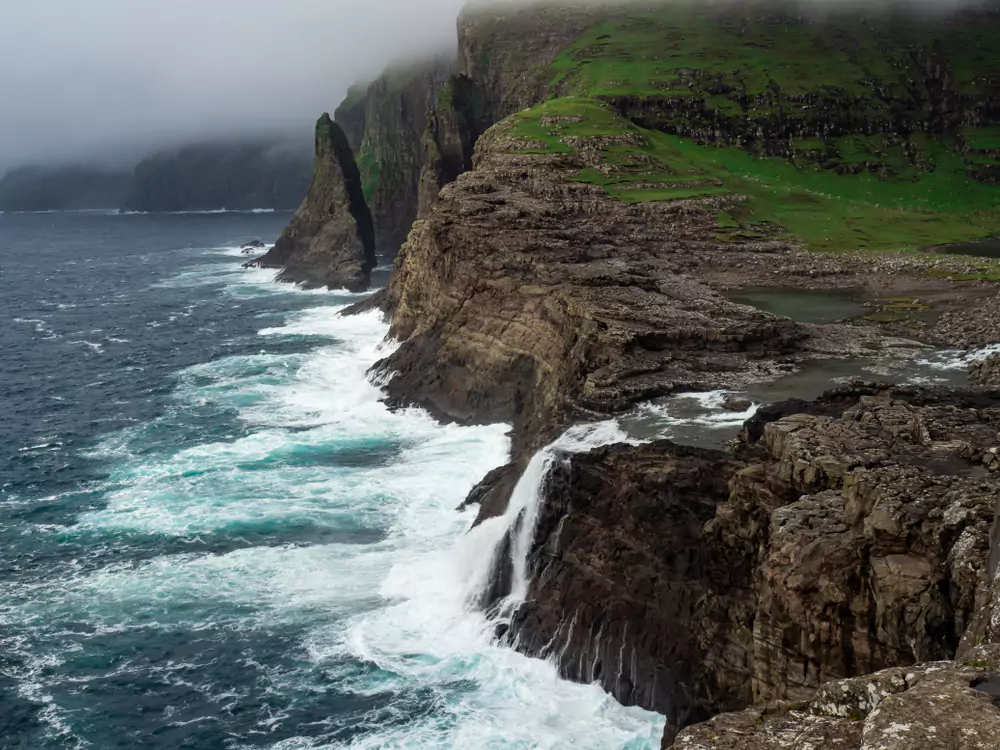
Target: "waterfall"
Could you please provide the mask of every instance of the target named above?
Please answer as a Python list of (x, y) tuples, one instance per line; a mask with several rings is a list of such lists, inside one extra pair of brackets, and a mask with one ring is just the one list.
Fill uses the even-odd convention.
[[(606, 445), (621, 443), (638, 444), (624, 433), (615, 419), (600, 422), (573, 426), (557, 439), (537, 452), (531, 459), (512, 492), (506, 511), (502, 516), (485, 521), (468, 534), (464, 545), (470, 564), (467, 595), (471, 601), (478, 601), (490, 585), (493, 572), (498, 564), (510, 566), (511, 574), (510, 592), (500, 604), (499, 611), (509, 615), (526, 599), (531, 578), (528, 561), (534, 541), (537, 520), (546, 482), (555, 463), (568, 453), (584, 453)], [(497, 560), (502, 553), (510, 556), (508, 560)]]

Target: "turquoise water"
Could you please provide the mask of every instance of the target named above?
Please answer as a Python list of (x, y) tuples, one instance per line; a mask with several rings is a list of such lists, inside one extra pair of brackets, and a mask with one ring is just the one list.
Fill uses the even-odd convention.
[(476, 481), (507, 458), (507, 426), (443, 427), (418, 410), (389, 413), (364, 373), (392, 347), (383, 342), (388, 327), (375, 315), (340, 318), (338, 311), (359, 297), (335, 292), (303, 292), (272, 282), (270, 271), (241, 269), (238, 244), (257, 236), (273, 242), (287, 215), (137, 216), (69, 215), (0, 216), (0, 308), (4, 321), (2, 459), (0, 498), (0, 745), (13, 748), (275, 748), (658, 748), (662, 718), (618, 704), (598, 688), (562, 682), (551, 665), (492, 645), (492, 625), (471, 606), (489, 550), (468, 529), (476, 513), (454, 510)]

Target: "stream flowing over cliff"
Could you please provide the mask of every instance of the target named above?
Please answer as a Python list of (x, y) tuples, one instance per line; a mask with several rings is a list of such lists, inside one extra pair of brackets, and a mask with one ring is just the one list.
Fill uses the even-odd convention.
[[(487, 474), (464, 501), (479, 514), (466, 539), (475, 554), (462, 588), (466, 603), (487, 615), (495, 642), (547, 662), (569, 681), (599, 685), (621, 703), (666, 715), (663, 746), (753, 750), (831, 743), (846, 748), (916, 749), (997, 747), (967, 738), (966, 728), (1000, 723), (989, 688), (1000, 676), (1000, 606), (995, 583), (1000, 486), (1000, 398), (993, 376), (1000, 333), (1000, 266), (978, 246), (1000, 227), (1000, 14), (994, 4), (933, 18), (903, 9), (864, 17), (851, 12), (811, 16), (779, 4), (733, 9), (654, 3), (617, 6), (469, 7), (458, 20), (458, 57), (391, 71), (351, 93), (334, 117), (351, 149), (379, 256), (396, 258), (388, 284), (344, 314), (382, 314), (394, 347), (370, 368), (390, 409), (420, 408), (444, 423), (511, 425), (510, 460)], [(314, 243), (308, 267), (355, 268), (352, 244)], [(811, 316), (826, 295), (841, 295), (839, 315)], [(937, 689), (942, 703), (920, 712), (922, 697)], [(766, 303), (798, 294), (788, 314)], [(271, 256), (292, 281), (291, 261)], [(358, 201), (353, 187), (334, 206)], [(368, 284), (354, 272), (352, 290)]]

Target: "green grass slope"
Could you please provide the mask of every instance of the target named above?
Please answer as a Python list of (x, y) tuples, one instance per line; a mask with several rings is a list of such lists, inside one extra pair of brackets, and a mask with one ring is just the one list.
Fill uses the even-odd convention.
[[(1000, 11), (975, 11), (938, 17), (907, 15), (830, 15), (809, 19), (772, 5), (713, 6), (662, 2), (622, 7), (602, 15), (556, 58), (549, 71), (549, 90), (562, 97), (515, 116), (518, 133), (552, 152), (570, 150), (574, 135), (601, 129), (632, 132), (637, 146), (604, 149), (612, 170), (586, 170), (577, 178), (598, 184), (622, 201), (666, 200), (711, 195), (741, 196), (746, 199), (719, 217), (719, 237), (760, 236), (783, 231), (818, 250), (903, 249), (1000, 235)], [(569, 119), (551, 122), (553, 111)]]
[(615, 136), (601, 151), (602, 167), (583, 169), (572, 178), (599, 185), (613, 198), (627, 202), (673, 200), (722, 195), (740, 199), (719, 215), (719, 238), (764, 237), (784, 232), (816, 250), (898, 250), (962, 240), (984, 239), (1000, 231), (1000, 189), (970, 179), (966, 164), (949, 145), (924, 136), (926, 153), (934, 167), (903, 180), (890, 180), (869, 172), (842, 175), (814, 164), (798, 164), (789, 159), (752, 154), (740, 148), (700, 145), (687, 138), (638, 127), (605, 102), (593, 98), (567, 97), (546, 102), (510, 117), (510, 134), (524, 143), (523, 153), (571, 154), (580, 138)]

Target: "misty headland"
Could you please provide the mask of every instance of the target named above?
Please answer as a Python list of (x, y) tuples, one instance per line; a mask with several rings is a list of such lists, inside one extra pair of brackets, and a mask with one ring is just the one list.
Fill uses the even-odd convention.
[[(24, 56), (43, 32), (54, 57), (10, 87), (18, 104), (0, 139), (12, 194), (27, 201), (32, 179), (69, 205), (88, 190), (131, 211), (0, 215), (1, 298), (12, 336), (0, 377), (13, 396), (1, 443), (13, 445), (0, 499), (0, 650), (0, 734), (34, 750), (70, 747), (403, 748), (994, 750), (1000, 742), (1000, 257), (1000, 4), (985, 2), (456, 2), (289, 3), (183, 2), (169, 10), (103, 0), (69, 16), (90, 38), (77, 40), (51, 8), (11, 11)], [(78, 126), (64, 129), (35, 84), (43, 80)], [(298, 208), (293, 216), (253, 210), (280, 204)]]

